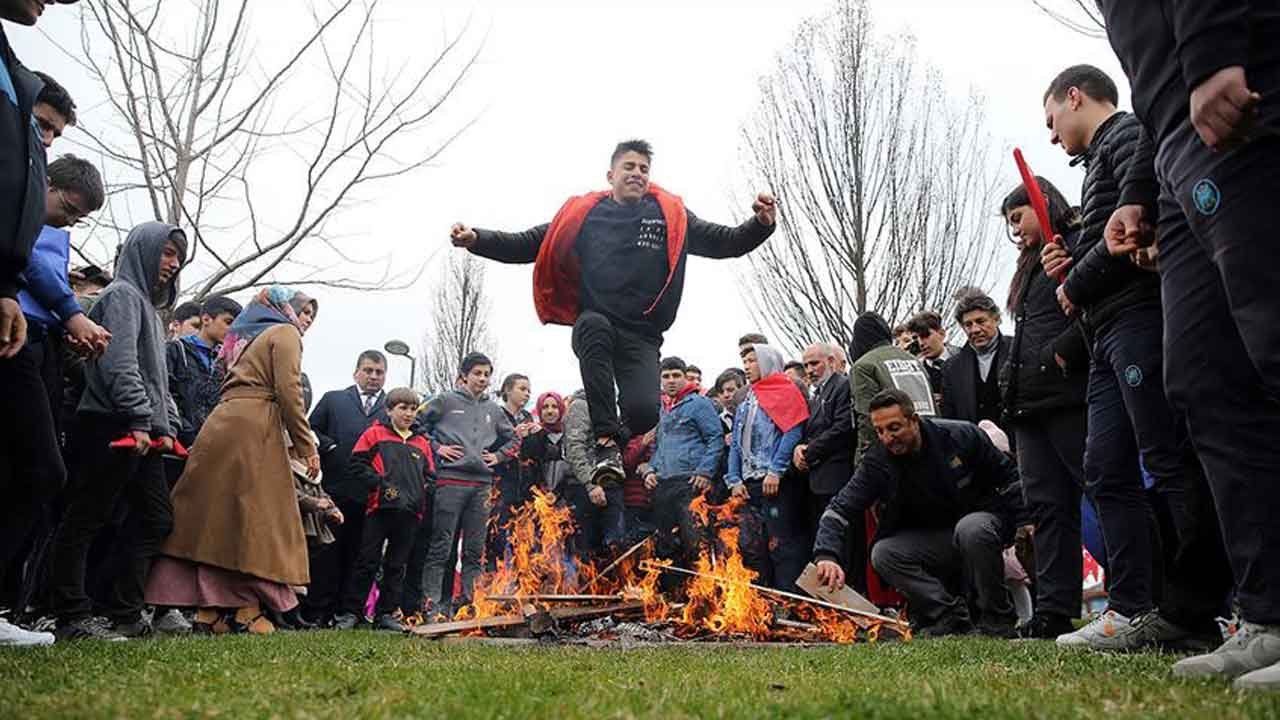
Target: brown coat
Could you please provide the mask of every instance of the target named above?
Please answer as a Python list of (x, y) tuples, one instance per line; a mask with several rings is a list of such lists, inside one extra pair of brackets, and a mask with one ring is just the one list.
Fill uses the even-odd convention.
[(317, 450), (304, 412), (301, 382), (301, 336), (293, 325), (279, 325), (255, 337), (229, 372), (222, 390), (222, 398), (201, 429), (184, 472), (173, 490), (174, 530), (162, 548), (163, 554), (291, 585), (307, 585), (309, 580), (307, 547), (290, 468), (284, 432), (289, 432), (295, 457), (306, 458)]

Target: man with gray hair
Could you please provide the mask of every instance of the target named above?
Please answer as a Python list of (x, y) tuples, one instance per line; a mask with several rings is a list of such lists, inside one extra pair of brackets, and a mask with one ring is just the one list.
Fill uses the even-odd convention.
[(983, 420), (990, 420), (1004, 429), (1002, 394), (999, 381), (1000, 369), (1005, 363), (1014, 341), (1000, 332), (1001, 315), (999, 307), (988, 295), (974, 288), (967, 288), (957, 294), (956, 320), (969, 340), (943, 367), (942, 417), (977, 423)]

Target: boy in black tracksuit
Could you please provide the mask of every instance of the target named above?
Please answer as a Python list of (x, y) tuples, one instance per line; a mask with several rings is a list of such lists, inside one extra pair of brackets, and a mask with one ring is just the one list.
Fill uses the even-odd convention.
[(387, 395), (389, 423), (377, 422), (361, 435), (352, 451), (349, 473), (362, 481), (369, 491), (360, 553), (350, 582), (345, 590), (340, 614), (334, 619), (337, 629), (352, 629), (363, 616), (365, 599), (377, 570), (382, 566), (375, 622), (377, 630), (403, 631), (399, 616), (399, 604), (408, 558), (416, 531), (428, 507), (435, 468), (429, 441), (411, 428), (419, 405), (416, 393), (408, 388), (397, 388)]
[(1120, 256), (1152, 243), (1151, 225), (1157, 229), (1164, 326), (1166, 388), (1171, 402), (1184, 413), (1211, 485), (1244, 622), (1238, 634), (1211, 655), (1188, 658), (1174, 666), (1174, 675), (1236, 678), (1240, 688), (1280, 688), (1280, 523), (1280, 492), (1275, 482), (1280, 470), (1280, 344), (1280, 296), (1275, 292), (1280, 180), (1280, 70), (1280, 3), (1215, 0), (1195, 3), (1102, 1), (1108, 36), (1131, 82), (1135, 111), (1143, 123), (1143, 142), (1155, 152), (1154, 166), (1132, 167), (1122, 184), (1119, 207), (1108, 226), (1109, 249)]

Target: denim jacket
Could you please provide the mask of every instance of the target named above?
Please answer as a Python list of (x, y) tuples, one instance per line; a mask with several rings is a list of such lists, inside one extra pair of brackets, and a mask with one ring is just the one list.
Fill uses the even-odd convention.
[[(729, 453), (729, 465), (725, 483), (731, 488), (747, 480), (759, 480), (770, 474), (782, 475), (787, 469), (796, 446), (802, 438), (804, 423), (799, 424), (784, 434), (763, 409), (759, 407), (755, 392), (750, 392), (738, 408), (735, 416)], [(751, 432), (751, 452), (744, 455), (742, 445), (744, 432)], [(745, 425), (753, 406), (756, 410), (754, 425), (748, 430)]]
[(710, 478), (716, 476), (724, 446), (723, 428), (712, 401), (693, 392), (680, 399), (669, 409), (663, 411), (657, 430), (655, 452), (649, 464), (650, 469), (662, 480), (685, 479), (695, 476)]

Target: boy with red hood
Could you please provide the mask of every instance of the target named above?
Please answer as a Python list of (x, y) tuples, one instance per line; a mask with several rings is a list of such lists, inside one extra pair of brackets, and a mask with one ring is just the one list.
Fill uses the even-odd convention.
[(653, 520), (659, 531), (657, 552), (660, 557), (671, 558), (676, 555), (675, 540), (671, 535), (672, 526), (679, 526), (681, 551), (686, 556), (695, 550), (696, 540), (689, 505), (695, 496), (708, 490), (719, 465), (724, 446), (721, 424), (712, 401), (698, 393), (698, 387), (687, 382), (685, 362), (677, 357), (669, 357), (661, 361), (662, 409), (653, 457), (649, 463), (641, 464), (639, 470), (647, 489), (653, 491)]
[(743, 349), (742, 356), (750, 387), (745, 398), (736, 411), (731, 438), (726, 483), (733, 496), (747, 500), (762, 526), (764, 551), (752, 553), (744, 535), (744, 553), (755, 570), (761, 574), (761, 583), (792, 592), (806, 561), (803, 531), (796, 516), (793, 494), (799, 489), (791, 482), (783, 483), (782, 478), (801, 438), (808, 415), (807, 401), (791, 379), (784, 373), (785, 361), (780, 351), (765, 344), (757, 344)]
[(620, 143), (613, 152), (607, 178), (611, 189), (575, 197), (566, 202), (551, 222), (517, 234), (474, 229), (460, 223), (452, 226), (452, 243), (481, 256), (507, 263), (536, 263), (533, 276), (535, 306), (541, 322), (573, 326), (572, 347), (579, 360), (595, 440), (592, 477), (580, 480), (598, 484), (609, 479), (620, 484), (623, 478), (620, 447), (631, 436), (642, 435), (655, 426), (658, 418), (658, 362), (663, 333), (672, 325), (679, 306), (688, 254), (717, 258), (741, 257), (762, 244), (773, 232), (776, 214), (774, 197), (764, 192), (756, 197), (752, 217), (734, 229), (705, 221), (688, 212), (680, 198), (648, 182), (652, 149), (643, 139)]

